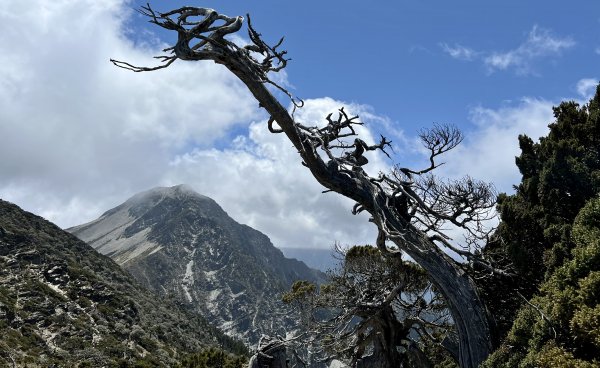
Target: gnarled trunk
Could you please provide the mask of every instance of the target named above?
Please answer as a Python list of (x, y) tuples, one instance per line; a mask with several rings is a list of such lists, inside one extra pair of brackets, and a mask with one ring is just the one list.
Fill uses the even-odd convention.
[[(474, 368), (479, 366), (491, 352), (493, 348), (488, 314), (484, 303), (477, 292), (477, 288), (471, 277), (462, 270), (460, 266), (417, 229), (413, 227), (410, 231), (406, 232), (402, 241), (394, 240), (395, 244), (426, 270), (434, 284), (445, 298), (456, 326), (459, 340), (459, 353), (458, 360), (461, 368)], [(367, 182), (357, 182), (345, 176), (338, 175), (316, 154), (310, 154), (315, 151), (307, 143), (302, 141), (294, 125), (294, 121), (287, 111), (260, 82), (250, 77), (251, 73), (245, 71), (245, 65), (231, 62), (230, 58), (221, 62), (237, 76), (248, 88), (261, 105), (275, 120), (299, 152), (305, 164), (317, 180), (325, 187), (356, 201), (374, 216), (382, 216), (374, 211), (376, 200), (385, 203), (384, 194), (376, 192), (376, 187)], [(389, 227), (403, 229), (402, 223), (393, 212), (388, 210), (384, 215)], [(377, 207), (385, 209), (385, 205)]]
[[(437, 248), (432, 247), (422, 252), (410, 252), (407, 248), (406, 252), (422, 267), (427, 271), (432, 281), (444, 296), (453, 318), (457, 331), (459, 342), (458, 360), (461, 367), (478, 367), (493, 350), (490, 325), (487, 310), (477, 291), (476, 285), (470, 276), (457, 266), (455, 262)], [(415, 236), (414, 241), (428, 242), (424, 238)]]
[[(356, 139), (354, 145), (355, 151), (334, 159), (329, 151), (330, 160), (326, 162), (316, 151), (317, 147), (327, 148), (328, 142), (339, 138), (340, 129), (349, 127), (354, 118), (348, 119), (346, 126), (329, 120), (333, 130), (328, 133), (317, 132), (321, 137), (310, 136), (314, 131), (300, 126), (265, 86), (266, 82), (277, 85), (268, 79), (268, 73), (280, 71), (286, 66), (285, 52), (276, 51), (280, 44), (270, 47), (262, 41), (259, 34), (249, 27), (250, 46), (240, 47), (224, 38), (225, 35), (237, 32), (242, 26), (243, 17), (230, 18), (207, 8), (185, 7), (165, 13), (157, 13), (148, 6), (141, 11), (155, 24), (178, 33), (177, 45), (164, 51), (172, 51), (170, 55), (159, 57), (163, 65), (149, 68), (136, 67), (128, 63), (112, 60), (115, 65), (138, 72), (155, 70), (167, 67), (177, 59), (186, 60), (211, 60), (226, 67), (244, 83), (262, 107), (270, 114), (269, 129), (275, 133), (285, 133), (299, 153), (305, 165), (320, 184), (357, 202), (361, 209), (368, 211), (383, 236), (382, 244), (385, 248), (385, 238), (391, 240), (426, 270), (435, 286), (445, 297), (455, 323), (459, 338), (459, 364), (465, 368), (476, 368), (492, 350), (490, 327), (486, 309), (470, 276), (463, 271), (459, 263), (449, 257), (424, 233), (412, 224), (406, 216), (388, 206), (395, 201), (394, 193), (387, 193), (374, 179), (367, 176), (360, 167), (368, 162), (361, 154), (366, 150), (381, 149), (390, 143), (383, 138), (379, 145), (367, 146), (361, 139)], [(431, 152), (431, 168), (419, 171), (406, 171), (405, 175), (419, 175), (427, 173), (436, 167), (433, 158), (460, 143), (460, 136), (443, 130), (437, 135), (424, 137)], [(251, 52), (262, 54), (265, 60), (259, 61), (252, 57)], [(456, 220), (461, 212), (460, 208), (453, 216), (446, 216), (445, 219)], [(445, 142), (440, 145), (436, 138), (445, 137)], [(275, 120), (281, 129), (273, 129), (272, 124)], [(355, 135), (354, 129), (349, 128), (353, 132), (342, 136)], [(396, 189), (405, 190), (401, 183)], [(428, 207), (425, 203), (419, 202), (423, 208)], [(217, 20), (223, 24), (214, 24)], [(418, 203), (418, 198), (411, 198)]]

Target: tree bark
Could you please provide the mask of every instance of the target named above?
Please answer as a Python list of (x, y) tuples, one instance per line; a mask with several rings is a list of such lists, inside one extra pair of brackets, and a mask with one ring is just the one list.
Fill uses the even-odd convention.
[[(275, 51), (282, 42), (270, 48), (260, 39), (260, 35), (249, 26), (249, 35), (253, 45), (241, 48), (223, 38), (224, 34), (236, 33), (242, 25), (242, 17), (231, 18), (217, 14), (213, 9), (186, 7), (165, 13), (157, 13), (148, 6), (141, 12), (151, 18), (151, 22), (164, 28), (178, 32), (178, 41), (175, 46), (166, 50), (172, 51), (172, 55), (160, 57), (164, 65), (151, 68), (140, 68), (127, 63), (111, 60), (115, 65), (138, 72), (155, 70), (170, 66), (176, 59), (189, 60), (211, 60), (226, 67), (244, 83), (258, 102), (270, 115), (269, 130), (275, 133), (282, 132), (287, 136), (299, 153), (305, 165), (319, 183), (328, 189), (350, 198), (371, 214), (372, 220), (384, 235), (401, 249), (426, 270), (432, 282), (445, 298), (455, 323), (459, 338), (459, 363), (462, 368), (477, 368), (492, 350), (491, 330), (486, 308), (471, 277), (465, 273), (461, 265), (446, 254), (428, 236), (391, 208), (389, 204), (395, 199), (361, 170), (359, 160), (365, 157), (357, 157), (351, 172), (341, 172), (338, 162), (332, 159), (326, 163), (316, 150), (315, 141), (310, 139), (305, 131), (301, 131), (291, 115), (269, 91), (264, 84), (272, 83), (267, 76), (268, 72), (283, 70), (287, 61), (284, 57), (285, 52)], [(250, 51), (266, 54), (266, 58), (261, 62), (250, 57)], [(432, 167), (412, 174), (422, 174), (435, 169), (432, 147)], [(212, 25), (216, 18), (225, 21), (220, 27)], [(203, 21), (187, 20), (195, 16), (205, 16)], [(365, 148), (357, 143), (355, 154)], [(379, 149), (389, 143), (383, 138)], [(273, 129), (273, 120), (279, 125), (280, 129)], [(280, 65), (274, 68), (272, 61), (279, 61)], [(198, 41), (195, 45), (189, 46), (192, 40)], [(358, 139), (354, 142), (364, 143)]]
[[(477, 287), (472, 279), (457, 263), (441, 250), (421, 232), (414, 227), (404, 235), (404, 241), (394, 240), (395, 244), (426, 270), (434, 284), (446, 299), (458, 332), (459, 342), (459, 365), (464, 368), (476, 368), (483, 362), (493, 349), (490, 326), (487, 310), (477, 291)], [(374, 208), (385, 209), (384, 193), (376, 193), (376, 187), (369, 183), (355, 181), (345, 176), (338, 175), (316, 154), (312, 154), (313, 148), (298, 135), (293, 119), (288, 112), (270, 92), (265, 88), (264, 84), (255, 80), (243, 64), (231, 62), (231, 57), (216, 61), (225, 66), (243, 82), (263, 108), (271, 115), (301, 155), (302, 159), (317, 181), (325, 187), (343, 195), (359, 203), (374, 217), (381, 217)], [(403, 227), (400, 220), (390, 211), (384, 214), (391, 227), (399, 229)], [(376, 201), (381, 201), (380, 205), (376, 206)]]

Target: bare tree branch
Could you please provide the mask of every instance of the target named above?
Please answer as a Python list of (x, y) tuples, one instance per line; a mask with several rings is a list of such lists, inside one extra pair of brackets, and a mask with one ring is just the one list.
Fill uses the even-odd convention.
[[(463, 140), (462, 133), (452, 126), (438, 125), (421, 132), (420, 137), (429, 154), (429, 166), (420, 170), (397, 166), (390, 174), (371, 177), (362, 168), (370, 162), (364, 154), (378, 150), (389, 156), (387, 150), (392, 143), (382, 136), (380, 142), (370, 145), (358, 136), (354, 127), (362, 124), (356, 116), (350, 116), (341, 108), (336, 119), (330, 114), (321, 122), (308, 127), (295, 121), (293, 111), (303, 104), (295, 100), (287, 90), (273, 82), (268, 73), (280, 71), (287, 66), (286, 52), (280, 50), (283, 38), (272, 47), (263, 41), (261, 35), (249, 23), (248, 34), (251, 44), (241, 47), (228, 40), (226, 36), (241, 30), (243, 17), (228, 17), (208, 8), (183, 7), (164, 13), (156, 12), (148, 5), (140, 10), (153, 24), (178, 33), (176, 45), (164, 50), (167, 54), (158, 58), (163, 64), (153, 67), (137, 67), (123, 61), (111, 60), (116, 66), (137, 72), (162, 69), (172, 64), (175, 59), (190, 60), (211, 60), (226, 67), (243, 82), (270, 117), (267, 127), (272, 133), (285, 133), (301, 157), (302, 162), (328, 191), (334, 191), (355, 201), (354, 213), (367, 212), (371, 215), (370, 221), (379, 228), (378, 247), (386, 254), (406, 253), (427, 271), (433, 284), (444, 296), (455, 321), (460, 342), (460, 363), (462, 367), (477, 367), (492, 349), (490, 327), (487, 312), (473, 279), (465, 270), (466, 265), (451, 258), (445, 251), (449, 245), (463, 254), (474, 264), (483, 264), (493, 268), (492, 262), (481, 258), (481, 253), (471, 247), (488, 238), (489, 232), (484, 224), (494, 215), (495, 192), (491, 186), (468, 178), (452, 182), (438, 180), (430, 173), (440, 166), (439, 157), (457, 146)], [(468, 239), (462, 250), (452, 244), (446, 232), (446, 224), (465, 229)], [(273, 85), (290, 97), (294, 105), (291, 113), (272, 95), (266, 85)]]

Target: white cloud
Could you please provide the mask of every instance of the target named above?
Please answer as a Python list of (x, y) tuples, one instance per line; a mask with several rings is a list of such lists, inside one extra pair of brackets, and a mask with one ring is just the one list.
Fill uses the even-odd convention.
[(555, 36), (547, 29), (541, 28), (535, 25), (529, 33), (526, 40), (514, 49), (507, 51), (489, 51), (475, 50), (471, 48), (457, 44), (450, 46), (445, 43), (440, 43), (441, 49), (455, 59), (470, 61), (480, 60), (490, 73), (500, 70), (514, 69), (517, 74), (522, 75), (534, 74), (535, 70), (534, 63), (543, 58), (551, 56), (559, 56), (563, 51), (573, 47), (576, 41), (568, 37), (559, 37)]
[(517, 137), (521, 134), (525, 134), (531, 137), (534, 141), (548, 133), (548, 125), (554, 120), (552, 107), (555, 103), (542, 99), (524, 98), (517, 104), (513, 104), (496, 109), (478, 107), (471, 109), (471, 119), (476, 128), (466, 133), (465, 141), (454, 150), (449, 153), (445, 160), (446, 164), (441, 167), (439, 173), (454, 178), (458, 178), (468, 174), (474, 178), (493, 183), (499, 191), (512, 193), (512, 186), (520, 183), (521, 177), (515, 162), (515, 157), (520, 154)]
[(532, 72), (533, 62), (540, 58), (552, 55), (560, 55), (562, 51), (570, 48), (575, 45), (575, 41), (570, 38), (561, 38), (553, 36), (549, 30), (541, 28), (536, 25), (530, 32), (525, 42), (524, 42), (515, 49), (504, 52), (493, 52), (484, 58), (484, 64), (488, 67), (490, 71), (501, 70), (505, 70), (509, 68), (514, 68), (518, 74), (528, 74)]
[[(373, 243), (376, 235), (374, 226), (368, 222), (366, 216), (354, 216), (350, 213), (353, 202), (335, 193), (321, 193), (324, 189), (301, 163), (300, 157), (284, 134), (271, 134), (267, 129), (265, 121), (251, 124), (249, 137), (240, 136), (235, 141), (233, 147), (222, 150), (210, 149), (194, 151), (180, 155), (173, 160), (163, 180), (165, 185), (186, 182), (200, 192), (212, 197), (226, 209), (232, 217), (269, 235), (276, 245), (286, 247), (331, 247), (335, 241), (345, 244)], [(345, 103), (328, 98), (305, 100), (305, 107), (296, 113), (297, 120), (311, 125), (324, 121), (325, 116), (343, 106), (349, 114), (358, 114), (372, 126), (380, 126), (381, 118), (374, 116), (366, 106)], [(370, 154), (369, 171), (388, 170), (388, 162), (379, 154)], [(361, 138), (373, 143), (371, 131), (359, 127)]]
[[(330, 247), (335, 240), (350, 244), (374, 241), (374, 230), (364, 217), (351, 216), (351, 202), (334, 193), (322, 194), (323, 189), (301, 164), (297, 152), (283, 136), (269, 133), (257, 104), (241, 83), (223, 67), (210, 63), (176, 63), (167, 69), (150, 73), (134, 73), (113, 67), (108, 58), (115, 58), (142, 65), (149, 63), (164, 45), (158, 44), (154, 35), (146, 36), (155, 43), (135, 43), (128, 39), (128, 10), (126, 1), (57, 0), (5, 0), (0, 5), (0, 20), (6, 30), (0, 38), (0, 196), (65, 227), (89, 221), (138, 192), (159, 185), (186, 183), (216, 200), (237, 220), (255, 227), (272, 237), (276, 245)], [(307, 101), (305, 108), (296, 112), (297, 118), (307, 122), (322, 122), (327, 114), (345, 105), (349, 113), (358, 114), (373, 126), (390, 131), (392, 139), (402, 139), (403, 135), (388, 119), (378, 117), (369, 107), (322, 98)], [(373, 173), (388, 167), (381, 154), (370, 154)], [(361, 134), (369, 142), (375, 141), (368, 128), (360, 127)], [(232, 144), (228, 143), (233, 131), (238, 136)], [(277, 82), (287, 86), (284, 74)]]
[(578, 81), (576, 85), (576, 90), (579, 95), (584, 99), (588, 99), (592, 98), (596, 90), (598, 83), (600, 83), (597, 79), (593, 78), (585, 78)]
[(450, 55), (453, 58), (460, 60), (470, 61), (474, 59), (478, 54), (475, 50), (458, 44), (451, 46), (446, 43), (441, 43), (439, 44), (443, 51)]
[(595, 53), (599, 55), (600, 55), (600, 47), (598, 47), (595, 49)]
[(261, 116), (256, 103), (242, 84), (223, 68), (211, 63), (176, 63), (167, 70), (146, 74), (133, 73), (114, 67), (108, 60), (113, 57), (139, 63), (149, 63), (163, 45), (136, 45), (125, 37), (127, 14), (131, 14), (126, 1), (113, 0), (100, 2), (91, 0), (34, 1), (5, 0), (0, 5), (0, 20), (6, 29), (0, 36), (0, 151), (0, 196), (46, 216), (62, 225), (70, 225), (87, 220), (92, 208), (97, 209), (124, 198), (129, 191), (145, 189), (167, 165), (174, 152), (182, 151), (189, 145), (207, 145), (224, 136), (234, 127)]
[[(256, 103), (244, 86), (222, 67), (209, 63), (175, 63), (169, 69), (150, 73), (133, 73), (118, 69), (107, 61), (111, 57), (142, 64), (147, 64), (163, 45), (134, 43), (126, 37), (129, 11), (124, 0), (45, 0), (5, 0), (0, 3), (0, 18), (5, 30), (0, 36), (0, 190), (0, 196), (66, 227), (91, 220), (135, 193), (155, 186), (186, 183), (217, 201), (237, 220), (255, 227), (269, 235), (277, 246), (329, 247), (336, 240), (347, 244), (373, 242), (375, 228), (362, 217), (350, 215), (351, 202), (334, 193), (321, 194), (323, 189), (301, 164), (297, 153), (284, 136), (269, 134)], [(465, 173), (495, 182), (504, 190), (519, 181), (513, 157), (518, 154), (516, 136), (524, 132), (535, 138), (545, 134), (545, 128), (552, 118), (551, 102), (527, 98), (519, 105), (495, 110), (483, 108), (474, 109), (472, 116), (478, 128), (443, 168), (449, 174)], [(349, 113), (359, 114), (369, 125), (360, 132), (373, 143), (375, 129), (386, 132), (394, 142), (407, 143), (403, 133), (387, 119), (377, 116), (370, 107), (323, 98), (307, 101), (306, 107), (297, 112), (298, 119), (315, 123), (345, 104)], [(373, 175), (390, 164), (381, 154), (371, 154), (369, 170)], [(238, 136), (231, 146), (213, 149), (215, 141), (226, 139), (235, 128)], [(254, 121), (245, 135), (248, 121)], [(285, 76), (279, 81), (285, 85)]]

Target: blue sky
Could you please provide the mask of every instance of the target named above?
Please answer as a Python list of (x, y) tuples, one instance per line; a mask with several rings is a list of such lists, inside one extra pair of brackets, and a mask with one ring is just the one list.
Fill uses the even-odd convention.
[[(577, 96), (576, 85), (581, 78), (597, 78), (600, 59), (600, 3), (593, 1), (499, 1), (495, 2), (469, 1), (380, 1), (367, 5), (358, 1), (304, 1), (300, 2), (264, 1), (207, 1), (203, 2), (157, 1), (152, 4), (157, 9), (175, 8), (180, 5), (196, 4), (214, 8), (229, 16), (250, 14), (256, 27), (267, 40), (276, 41), (282, 35), (292, 61), (287, 69), (289, 79), (299, 97), (316, 98), (325, 95), (341, 100), (370, 105), (379, 113), (402, 125), (406, 131), (417, 130), (434, 122), (451, 122), (469, 130), (469, 110), (476, 106), (499, 107), (525, 96), (539, 97), (552, 100)], [(518, 59), (504, 68), (486, 63), (486, 58), (512, 53)], [(134, 25), (158, 33), (157, 27), (145, 24), (143, 17), (138, 17)], [(459, 54), (461, 50), (470, 50), (471, 55)], [(168, 39), (168, 35), (159, 32), (161, 38)], [(457, 52), (453, 58), (451, 51)]]
[[(0, 196), (65, 227), (91, 221), (136, 193), (157, 186), (186, 184), (219, 202), (232, 217), (267, 234), (278, 247), (330, 247), (333, 243), (360, 244), (372, 242), (376, 233), (364, 217), (350, 216), (351, 202), (333, 194), (321, 194), (323, 189), (302, 166), (289, 141), (267, 132), (265, 116), (245, 88), (229, 71), (211, 63), (176, 63), (167, 69), (150, 73), (132, 73), (112, 66), (110, 57), (146, 65), (174, 38), (132, 10), (146, 3), (138, 0), (1, 0), (0, 5), (0, 129)], [(282, 78), (293, 87), (292, 92), (308, 102), (296, 117), (313, 125), (323, 121), (323, 117), (342, 106), (361, 117), (366, 124), (361, 133), (368, 140), (383, 132), (396, 143), (393, 162), (380, 155), (370, 156), (369, 172), (386, 171), (396, 162), (413, 167), (425, 160), (416, 137), (418, 130), (434, 123), (454, 123), (465, 132), (465, 142), (449, 155), (438, 174), (454, 178), (467, 174), (495, 184), (499, 191), (509, 191), (521, 179), (513, 159), (518, 154), (517, 135), (527, 134), (535, 138), (545, 135), (553, 117), (551, 107), (566, 99), (585, 103), (600, 77), (600, 3), (595, 1), (505, 1), (501, 2), (391, 1), (367, 5), (353, 1), (189, 1), (152, 1), (154, 9), (166, 11), (181, 5), (208, 6), (230, 16), (251, 13), (256, 30), (273, 43), (283, 36), (291, 61)]]

